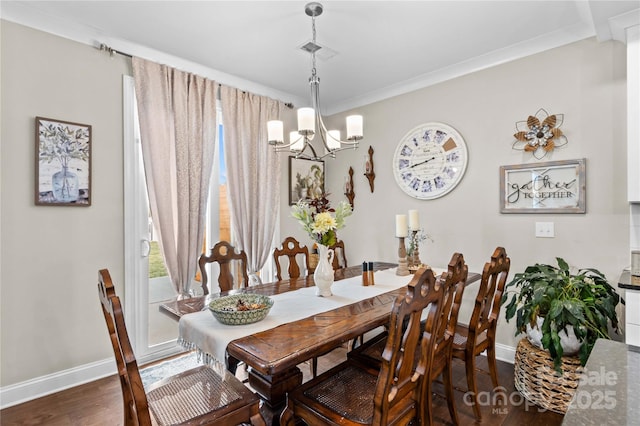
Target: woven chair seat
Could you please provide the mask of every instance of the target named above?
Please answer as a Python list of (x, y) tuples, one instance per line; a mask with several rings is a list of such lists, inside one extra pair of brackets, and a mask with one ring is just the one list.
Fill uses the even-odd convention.
[(461, 335), (460, 333), (456, 332), (454, 336), (453, 344), (457, 346), (463, 346), (465, 345), (467, 340), (466, 336)]
[(182, 423), (226, 406), (235, 401), (239, 400), (243, 397), (233, 389), (225, 386), (220, 376), (208, 366), (202, 366), (171, 379), (168, 383), (160, 382), (152, 386), (147, 396), (150, 409), (158, 425), (170, 425)]
[(331, 377), (315, 386), (308, 389), (304, 392), (304, 395), (313, 399), (335, 412), (339, 413), (349, 420), (367, 424), (371, 423), (373, 416), (374, 407), (373, 402), (373, 396), (376, 386), (377, 376), (370, 374), (359, 368), (349, 366)]

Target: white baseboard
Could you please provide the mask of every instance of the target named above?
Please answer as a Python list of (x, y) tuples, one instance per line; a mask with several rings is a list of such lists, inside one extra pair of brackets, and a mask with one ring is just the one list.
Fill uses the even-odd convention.
[[(50, 374), (0, 388), (0, 409), (2, 409), (38, 398), (112, 375), (117, 373), (114, 357)], [(176, 344), (172, 344), (136, 359), (139, 366), (180, 352), (185, 350)]]
[(514, 364), (516, 348), (506, 345), (496, 343), (496, 358), (499, 360), (510, 363), (510, 364)]
[(86, 383), (111, 375), (116, 374), (116, 369), (115, 360), (112, 358), (91, 363), (39, 377), (22, 382), (0, 388), (0, 409), (2, 409), (38, 398), (47, 395), (73, 387)]
[[(0, 388), (0, 409), (2, 409), (73, 387), (99, 379), (116, 373), (115, 359), (106, 359), (73, 368)], [(496, 359), (513, 364), (515, 356), (515, 348), (501, 344), (496, 344)], [(162, 355), (166, 356), (176, 352), (175, 349), (164, 351)], [(153, 360), (142, 357), (138, 360), (141, 366), (144, 362)], [(158, 354), (154, 354), (156, 360)]]

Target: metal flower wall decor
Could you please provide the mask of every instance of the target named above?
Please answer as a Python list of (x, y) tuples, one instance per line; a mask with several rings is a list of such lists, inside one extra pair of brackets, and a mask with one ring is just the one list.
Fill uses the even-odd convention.
[(517, 133), (513, 134), (516, 139), (512, 146), (513, 149), (527, 152), (531, 152), (536, 159), (541, 159), (556, 148), (564, 146), (568, 143), (567, 139), (559, 128), (563, 122), (564, 114), (559, 114), (549, 115), (546, 110), (540, 108), (534, 116), (529, 116), (526, 121), (522, 121), (516, 122), (516, 127)]

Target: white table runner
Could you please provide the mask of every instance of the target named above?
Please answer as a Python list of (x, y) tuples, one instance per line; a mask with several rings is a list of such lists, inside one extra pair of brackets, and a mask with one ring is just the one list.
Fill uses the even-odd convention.
[[(358, 276), (334, 282), (332, 289), (333, 297), (321, 297), (315, 296), (315, 287), (308, 287), (276, 295), (270, 296), (275, 302), (266, 318), (260, 322), (244, 325), (226, 325), (218, 322), (208, 310), (182, 316), (179, 321), (179, 343), (190, 349), (196, 348), (204, 357), (206, 361), (214, 363), (224, 363), (227, 345), (233, 340), (240, 338), (314, 315), (347, 305), (388, 292), (406, 285), (411, 281), (414, 275), (404, 276), (397, 276), (395, 268), (375, 272), (375, 286), (362, 286), (362, 277)], [(444, 270), (434, 268), (434, 273), (438, 275)]]

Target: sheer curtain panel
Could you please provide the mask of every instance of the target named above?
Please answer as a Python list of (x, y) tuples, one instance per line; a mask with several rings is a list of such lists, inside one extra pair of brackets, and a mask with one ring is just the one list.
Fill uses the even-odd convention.
[(159, 242), (173, 286), (177, 293), (184, 296), (189, 294), (191, 284), (196, 272), (198, 256), (201, 252), (204, 230), (207, 198), (212, 170), (216, 135), (216, 82), (162, 65), (134, 57), (132, 61), (139, 118), (142, 149), (151, 213), (159, 238)]
[(269, 257), (276, 226), (277, 212), (279, 208), (280, 180), (280, 163), (278, 155), (267, 142), (266, 121), (279, 118), (282, 108), (281, 102), (265, 97), (222, 86), (221, 97), (224, 132), (224, 145), (227, 174), (229, 199), (233, 233), (236, 245), (247, 253), (250, 279), (252, 283), (261, 282), (257, 274)]

